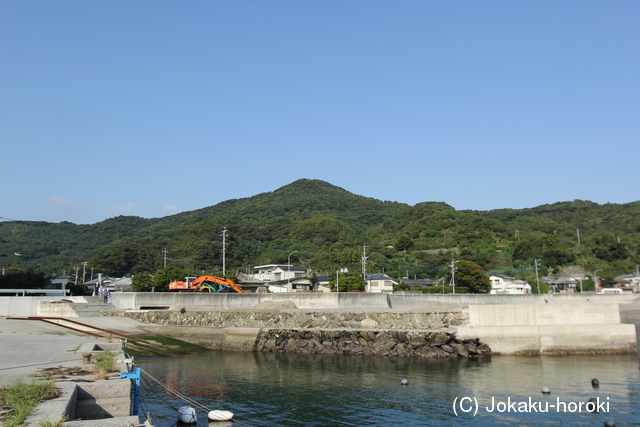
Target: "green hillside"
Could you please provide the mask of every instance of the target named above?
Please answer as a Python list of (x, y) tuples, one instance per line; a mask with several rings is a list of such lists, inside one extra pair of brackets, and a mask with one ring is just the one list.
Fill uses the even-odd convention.
[(76, 225), (68, 222), (58, 223), (10, 221), (0, 223), (0, 255), (4, 267), (36, 271), (52, 275), (71, 274), (86, 261), (87, 269), (113, 276), (156, 271), (166, 264), (178, 266), (194, 274), (220, 270), (222, 261), (222, 232), (226, 227), (226, 269), (246, 272), (255, 265), (286, 262), (289, 256), (293, 263), (310, 267), (321, 274), (345, 267), (358, 272), (365, 243), (368, 272), (385, 272), (395, 277), (437, 278), (443, 276), (452, 258), (474, 261), (486, 271), (499, 271), (525, 277), (530, 274), (533, 258), (541, 259), (544, 266), (551, 269), (566, 265), (580, 265), (588, 270), (603, 269), (604, 275), (612, 276), (634, 271), (640, 260), (638, 249), (640, 233), (640, 202), (601, 205), (586, 201), (563, 202), (529, 209), (505, 209), (489, 211), (458, 211), (443, 202), (424, 202), (414, 206), (364, 197), (322, 181), (301, 179), (276, 190), (246, 198), (230, 200), (206, 208), (155, 219), (120, 216), (90, 225)]

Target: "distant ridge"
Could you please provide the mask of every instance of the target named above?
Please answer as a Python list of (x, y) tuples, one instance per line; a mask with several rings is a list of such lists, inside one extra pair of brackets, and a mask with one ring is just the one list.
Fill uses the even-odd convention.
[[(488, 211), (459, 211), (444, 202), (421, 202), (413, 206), (361, 196), (324, 181), (315, 179), (300, 179), (271, 191), (244, 198), (227, 200), (212, 206), (160, 218), (146, 219), (133, 216), (119, 216), (90, 225), (18, 221), (0, 221), (0, 254), (6, 266), (29, 270), (42, 270), (49, 274), (69, 273), (86, 261), (88, 268), (115, 275), (157, 270), (163, 266), (165, 248), (169, 265), (181, 266), (194, 273), (221, 269), (221, 232), (227, 229), (226, 268), (245, 272), (254, 265), (286, 262), (290, 253), (297, 264), (328, 271), (340, 266), (359, 269), (364, 244), (370, 269), (405, 275), (416, 269), (423, 275), (429, 275), (424, 266), (450, 262), (451, 255), (428, 253), (441, 248), (460, 248), (456, 255), (476, 262), (487, 270), (530, 268), (533, 257), (543, 259), (547, 267), (579, 261), (587, 267), (618, 269), (625, 273), (637, 264), (640, 235), (640, 202), (601, 205), (586, 201), (563, 202), (526, 209), (503, 209)], [(9, 256), (16, 251), (21, 257)], [(330, 255), (344, 252), (352, 255)]]

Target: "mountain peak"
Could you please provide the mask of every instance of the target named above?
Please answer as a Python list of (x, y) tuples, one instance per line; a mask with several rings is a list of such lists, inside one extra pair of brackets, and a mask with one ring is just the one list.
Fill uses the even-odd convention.
[(314, 194), (325, 194), (331, 192), (337, 192), (350, 193), (346, 190), (342, 188), (321, 180), (302, 178), (275, 190), (274, 193), (304, 192)]

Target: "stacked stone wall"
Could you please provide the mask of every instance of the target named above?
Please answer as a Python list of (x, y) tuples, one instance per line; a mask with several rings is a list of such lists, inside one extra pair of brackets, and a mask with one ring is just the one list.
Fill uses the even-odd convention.
[(160, 325), (205, 326), (227, 328), (240, 327), (253, 328), (310, 329), (416, 329), (439, 330), (468, 324), (468, 314), (463, 312), (376, 312), (352, 312), (296, 310), (286, 311), (260, 311), (252, 310), (232, 311), (191, 311), (181, 312), (173, 309), (172, 311), (123, 311), (102, 312), (106, 315), (117, 316), (123, 315), (142, 322)]
[(422, 331), (386, 331), (364, 330), (312, 330), (273, 329), (260, 331), (255, 350), (261, 352), (280, 352), (363, 355), (433, 358), (460, 357), (475, 357), (491, 353), (490, 348), (476, 339), (458, 340), (454, 333), (443, 331), (426, 332)]

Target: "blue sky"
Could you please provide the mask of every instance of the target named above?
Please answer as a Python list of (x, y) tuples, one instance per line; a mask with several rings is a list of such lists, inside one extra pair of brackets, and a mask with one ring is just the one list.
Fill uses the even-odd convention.
[(600, 203), (626, 203), (640, 199), (637, 165), (640, 154), (640, 2), (636, 1), (171, 1), (33, 1), (0, 1), (0, 123), (2, 196), (0, 218), (89, 224), (122, 214), (156, 218), (274, 190), (300, 178), (321, 179), (360, 195), (410, 204), (441, 200), (459, 209), (525, 208), (579, 198)]

